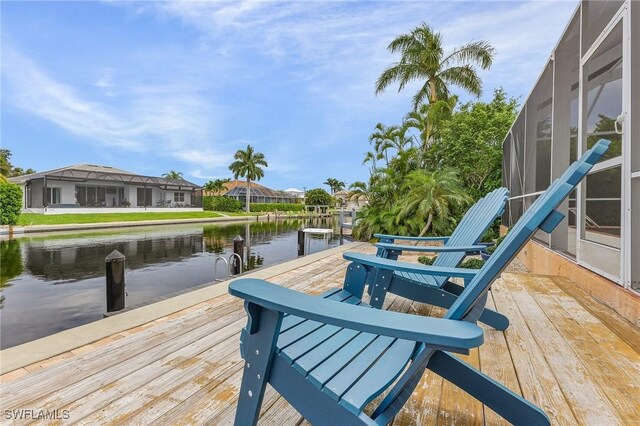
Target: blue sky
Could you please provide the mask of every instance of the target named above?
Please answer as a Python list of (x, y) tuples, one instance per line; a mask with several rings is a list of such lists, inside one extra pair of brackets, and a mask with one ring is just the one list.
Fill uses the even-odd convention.
[(230, 176), (228, 166), (235, 151), (250, 144), (266, 155), (269, 165), (261, 183), (277, 189), (319, 187), (328, 176), (349, 182), (367, 179), (367, 168), (360, 163), (369, 146), (368, 137), (376, 123), (397, 124), (409, 110), (416, 85), (398, 93), (395, 86), (376, 98), (373, 84), (383, 69), (397, 58), (385, 49), (391, 39), (425, 21), (442, 33), (448, 49), (472, 40), (486, 39), (498, 50), (492, 70), (481, 73), (484, 83), (483, 99), (490, 99), (494, 87), (503, 86), (509, 95), (526, 97), (577, 4), (573, 1), (537, 2), (408, 2), (388, 1), (366, 2), (278, 2), (256, 1), (226, 2), (31, 2), (1, 2), (2, 71), (1, 122), (2, 146), (13, 151), (12, 164), (41, 171), (78, 163), (103, 164), (154, 176), (172, 169), (183, 172), (185, 178), (197, 183)]

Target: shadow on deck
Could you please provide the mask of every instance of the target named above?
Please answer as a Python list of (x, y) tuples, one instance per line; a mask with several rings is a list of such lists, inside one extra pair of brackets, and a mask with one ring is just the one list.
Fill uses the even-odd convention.
[[(2, 376), (2, 409), (57, 410), (64, 423), (95, 424), (228, 424), (233, 422), (241, 376), (241, 359), (239, 353), (239, 334), (246, 321), (241, 301), (225, 295), (43, 362)], [(578, 424), (640, 424), (640, 412), (636, 405), (640, 398), (640, 331), (574, 287), (571, 282), (563, 278), (515, 273), (506, 273), (494, 284), (488, 304), (511, 319), (511, 327), (504, 333), (485, 327), (485, 344), (462, 358), (543, 408), (555, 424), (571, 425)], [(459, 389), (428, 371), (403, 410), (394, 421), (394, 425), (425, 424), (500, 424), (506, 422)], [(342, 284), (346, 264), (339, 251), (312, 264), (274, 276), (269, 280), (295, 289), (315, 294)], [(262, 409), (261, 424), (296, 425), (306, 422), (269, 386)], [(389, 295), (387, 301), (388, 309), (420, 315), (438, 315), (440, 310)], [(372, 252), (371, 245), (361, 245), (354, 250)]]

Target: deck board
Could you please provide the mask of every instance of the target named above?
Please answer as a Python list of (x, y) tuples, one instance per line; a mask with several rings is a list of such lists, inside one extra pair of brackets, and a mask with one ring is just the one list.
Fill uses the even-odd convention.
[[(225, 295), (128, 331), (118, 333), (110, 338), (5, 376), (1, 385), (3, 409), (69, 409), (70, 419), (61, 423), (90, 425), (99, 424), (232, 424), (242, 372), (242, 363), (238, 348), (240, 331), (246, 320), (241, 300)], [(640, 339), (638, 329), (583, 293), (574, 290), (565, 278), (506, 272), (493, 286), (487, 305), (510, 317), (511, 325), (505, 333), (485, 327), (485, 344), (462, 358), (543, 408), (556, 424), (640, 424), (640, 414), (634, 404), (640, 399), (640, 356), (637, 343)], [(427, 371), (405, 407), (394, 420), (393, 425), (506, 424), (499, 416), (451, 384)], [(339, 252), (305, 266), (271, 276), (270, 281), (316, 295), (342, 283), (346, 265)], [(260, 424), (297, 426), (309, 424), (268, 385), (261, 413)], [(385, 301), (386, 309), (418, 315), (441, 316), (444, 310), (389, 295)], [(372, 252), (372, 246), (362, 245), (356, 250)]]

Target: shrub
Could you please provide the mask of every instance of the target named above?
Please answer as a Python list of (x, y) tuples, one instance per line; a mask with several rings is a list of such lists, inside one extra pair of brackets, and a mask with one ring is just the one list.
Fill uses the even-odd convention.
[(437, 256), (432, 257), (426, 256), (421, 256), (418, 258), (418, 262), (427, 265), (432, 265), (435, 261)]
[(498, 238), (497, 238), (494, 245), (487, 248), (486, 253), (491, 254), (495, 251), (501, 242), (505, 239), (506, 235), (506, 234), (502, 236)]
[(0, 223), (3, 225), (15, 225), (17, 222), (20, 215), (22, 204), (22, 191), (19, 186), (8, 182), (0, 183)]
[(481, 259), (475, 258), (469, 258), (461, 263), (459, 267), (461, 268), (470, 269), (479, 269), (484, 265), (485, 261)]
[[(469, 269), (480, 269), (484, 264), (484, 260), (475, 258), (471, 258), (462, 262), (459, 267)], [(421, 256), (418, 258), (418, 262), (427, 265), (433, 265), (437, 257), (438, 256), (431, 257), (425, 256)]]
[(317, 188), (306, 191), (305, 196), (305, 204), (309, 206), (315, 206), (313, 205), (323, 206), (321, 205), (331, 206), (335, 204), (332, 196), (323, 189), (321, 188)]
[(285, 211), (293, 211), (300, 212), (304, 211), (304, 205), (296, 203), (251, 203), (250, 208), (251, 212), (266, 212)]
[(233, 198), (220, 196), (203, 196), (203, 210), (219, 211), (228, 212), (238, 212), (242, 210), (243, 205), (240, 201)]
[(488, 229), (485, 233), (481, 239), (482, 242), (491, 242), (499, 238), (499, 218), (494, 224), (490, 227)]

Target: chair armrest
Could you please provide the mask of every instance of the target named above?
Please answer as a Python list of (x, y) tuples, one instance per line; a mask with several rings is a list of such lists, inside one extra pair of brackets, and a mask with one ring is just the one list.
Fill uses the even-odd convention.
[(396, 235), (378, 234), (374, 234), (374, 238), (384, 239), (382, 238), (389, 239), (395, 239), (417, 241), (422, 241), (426, 242), (433, 241), (438, 241), (447, 242), (450, 238), (449, 236), (435, 237), (423, 237), (401, 236)]
[(405, 251), (424, 252), (432, 252), (436, 253), (449, 252), (477, 252), (485, 250), (487, 247), (483, 245), (453, 246), (412, 246), (388, 243), (376, 243), (375, 246), (387, 250)]
[(424, 343), (430, 347), (446, 350), (465, 350), (480, 346), (483, 342), (483, 332), (481, 328), (470, 322), (419, 316), (358, 306), (309, 295), (258, 279), (247, 278), (235, 280), (229, 284), (229, 293), (235, 296), (270, 310), (285, 313), (323, 323), (360, 331)]
[(363, 265), (394, 271), (424, 274), (434, 276), (453, 277), (457, 277), (465, 279), (473, 279), (479, 270), (475, 269), (441, 267), (396, 261), (383, 258), (367, 254), (351, 252), (347, 252), (343, 254), (343, 258)]

